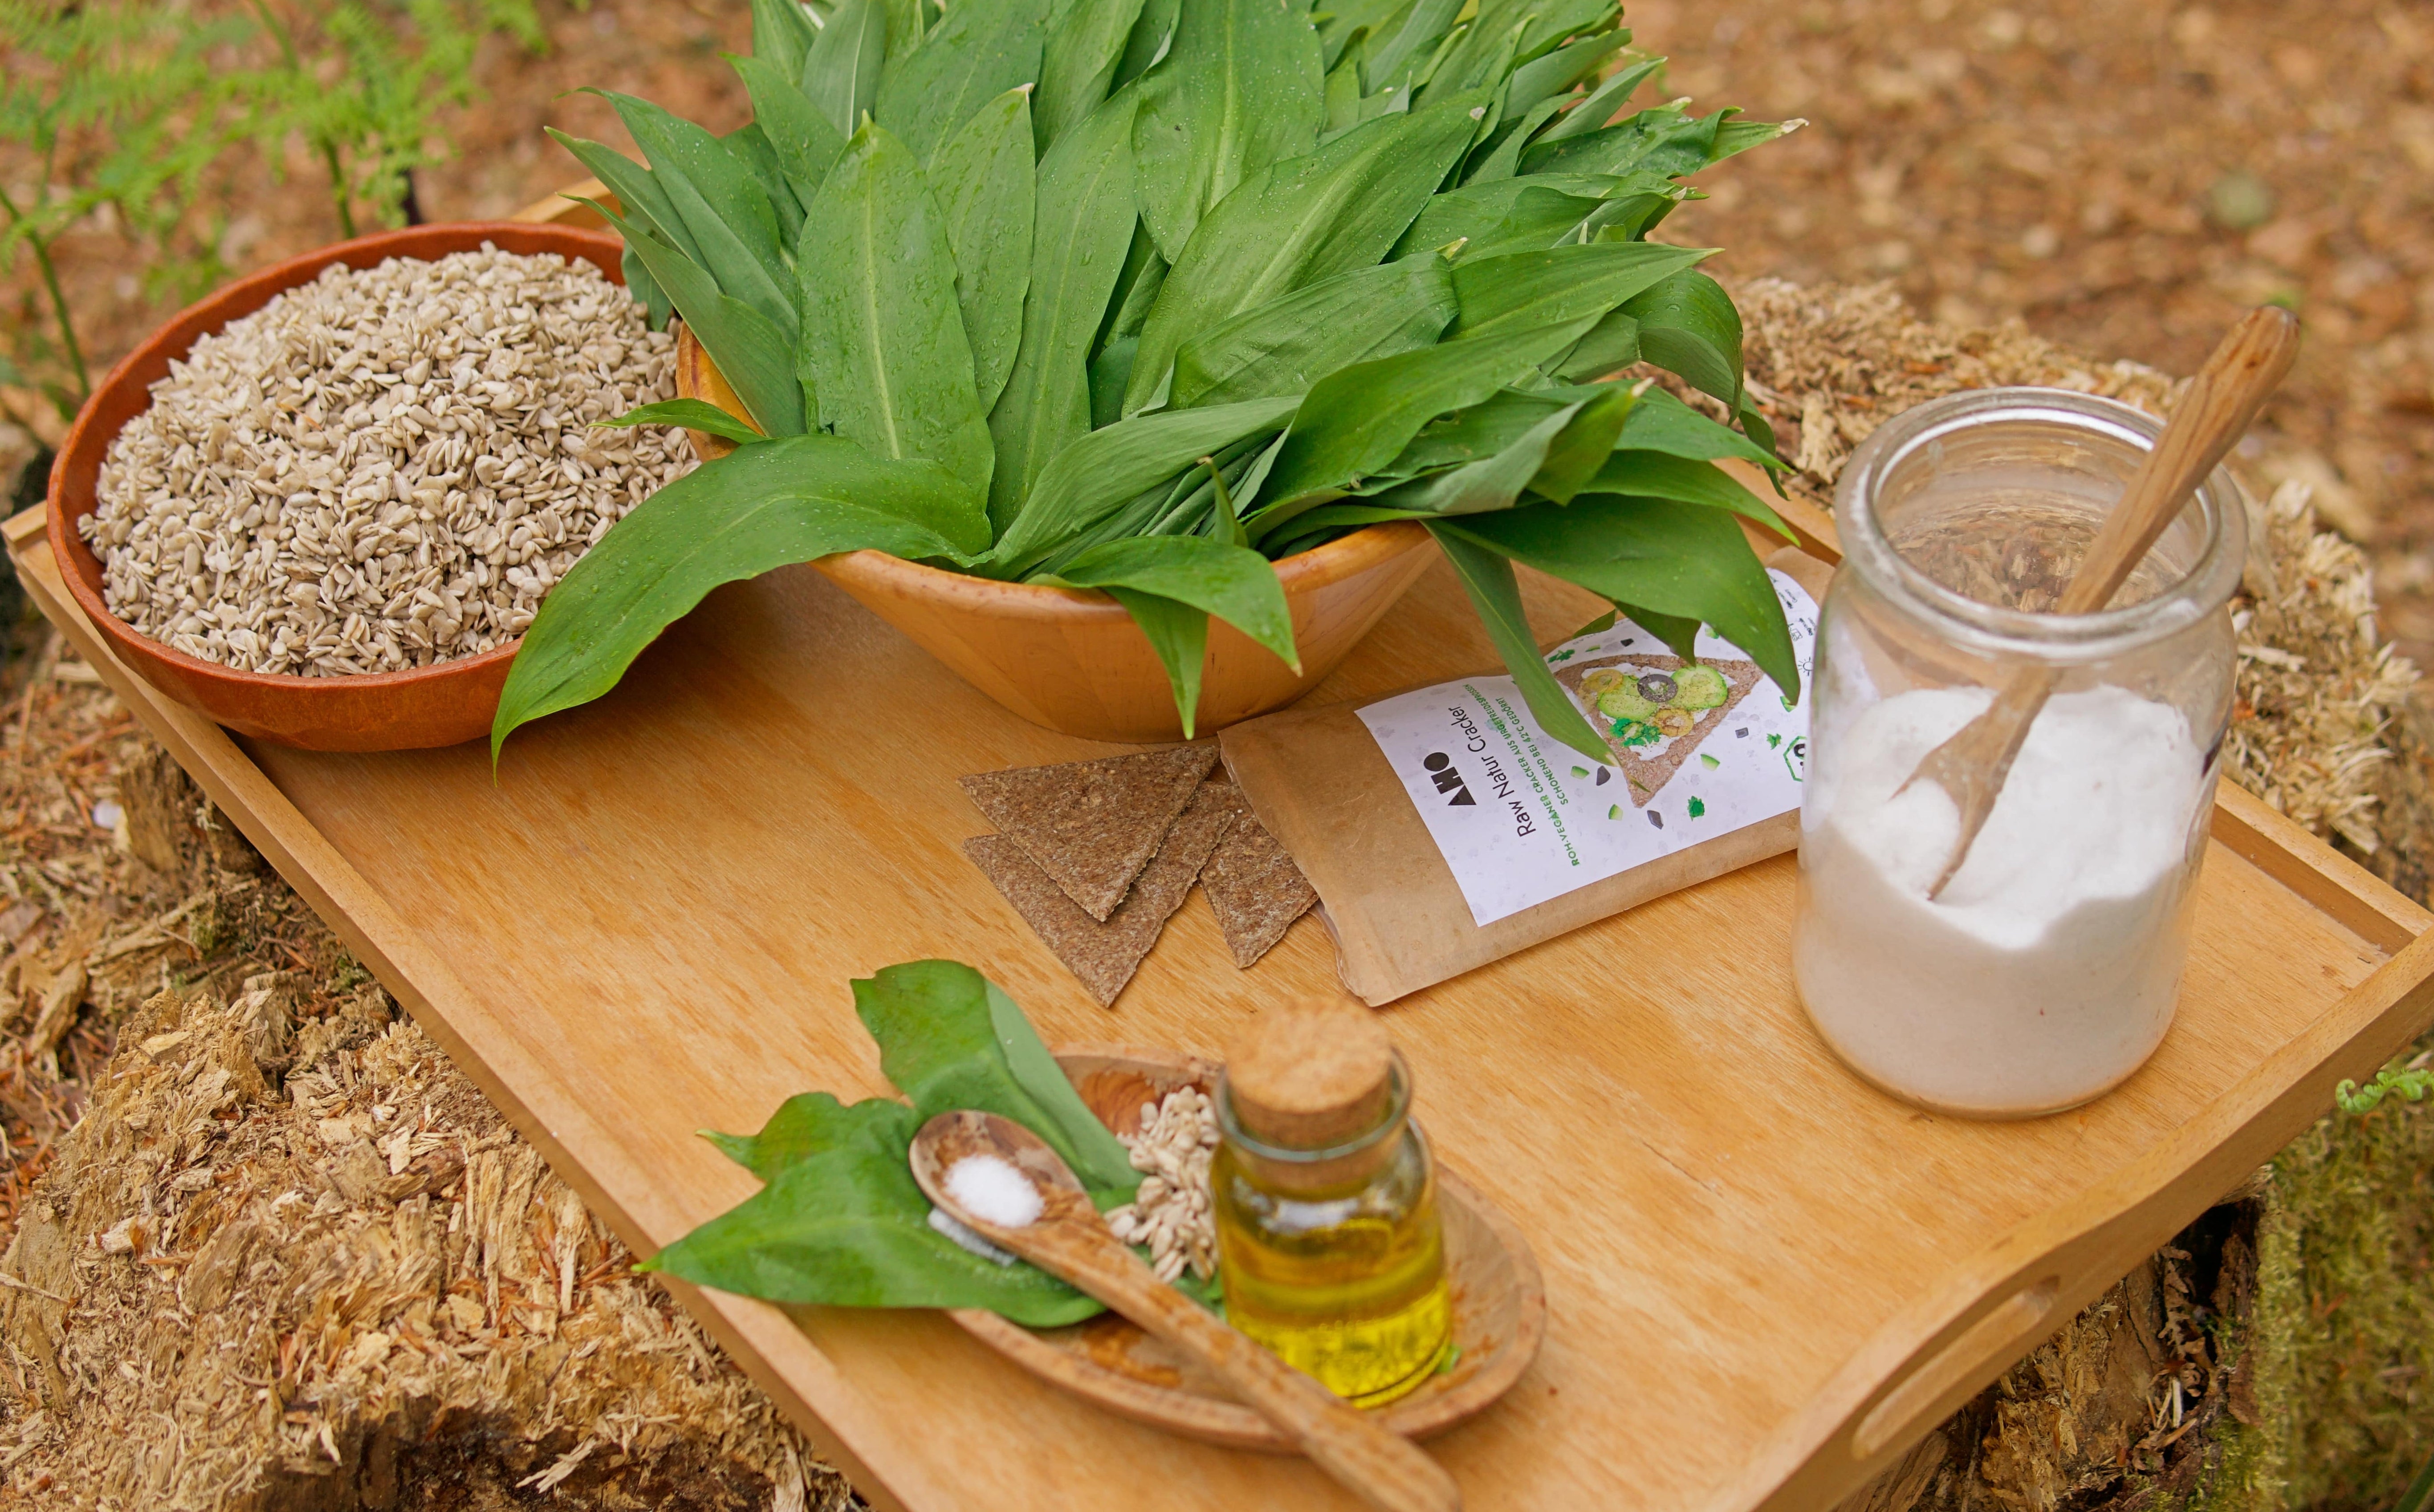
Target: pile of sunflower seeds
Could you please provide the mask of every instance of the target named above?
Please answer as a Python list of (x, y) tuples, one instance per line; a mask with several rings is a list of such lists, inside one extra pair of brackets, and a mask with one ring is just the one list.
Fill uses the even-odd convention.
[(1152, 1267), (1161, 1281), (1174, 1281), (1187, 1265), (1204, 1281), (1215, 1273), (1215, 1240), (1209, 1166), (1221, 1136), (1212, 1098), (1191, 1087), (1173, 1091), (1158, 1104), (1143, 1104), (1140, 1132), (1120, 1138), (1130, 1153), (1132, 1168), (1146, 1173), (1133, 1202), (1108, 1211), (1104, 1217), (1119, 1239), (1150, 1247)]
[(673, 428), (591, 429), (592, 424), (673, 395), (674, 339), (648, 330), (643, 309), (588, 262), (505, 253), (489, 245), (430, 262), (392, 259), (366, 271), (337, 266), (196, 344), (111, 444), (99, 476), (98, 507), (81, 525), (103, 566), (108, 608), (144, 634), (195, 657), (254, 672), (325, 676), (402, 670), (489, 651), (522, 634), (553, 585), (636, 504), (692, 467), (691, 448)]

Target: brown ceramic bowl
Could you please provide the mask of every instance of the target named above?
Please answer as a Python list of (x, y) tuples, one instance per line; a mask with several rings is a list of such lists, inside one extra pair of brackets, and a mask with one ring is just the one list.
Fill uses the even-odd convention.
[[(1003, 707), (1038, 725), (1088, 739), (1133, 743), (1173, 741), (1185, 735), (1163, 664), (1125, 609), (1103, 592), (992, 580), (925, 566), (870, 549), (821, 558), (812, 565), (854, 598)], [(1299, 673), (1229, 624), (1211, 620), (1203, 670), (1194, 733), (1203, 735), (1293, 702), (1333, 670), (1433, 559), (1431, 538), (1416, 522), (1371, 525), (1276, 562), (1302, 661)], [(744, 419), (743, 404), (691, 335), (678, 326), (677, 385), (680, 395), (702, 398)], [(704, 457), (723, 455), (733, 446), (698, 431), (688, 434)]]
[(590, 262), (621, 284), (621, 242), (611, 234), (548, 225), (476, 222), (419, 227), (365, 236), (279, 264), (230, 285), (182, 312), (118, 364), (84, 405), (53, 467), (48, 498), (48, 540), (70, 591), (118, 659), (163, 693), (241, 734), (308, 749), (357, 752), (452, 746), (488, 733), (518, 642), (485, 654), (407, 671), (326, 679), (251, 673), (194, 658), (145, 636), (109, 611), (102, 597), (102, 567), (75, 524), (96, 507), (97, 474), (108, 447), (128, 421), (150, 404), (149, 387), (202, 336), (265, 306), (275, 295), (311, 281), (334, 262), (364, 269), (391, 257), (431, 260), (491, 242), (503, 250), (524, 255), (551, 252)]

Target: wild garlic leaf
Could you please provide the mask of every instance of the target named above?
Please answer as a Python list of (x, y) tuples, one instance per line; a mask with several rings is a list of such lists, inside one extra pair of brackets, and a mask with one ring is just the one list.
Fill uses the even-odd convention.
[(656, 332), (666, 329), (672, 311), (672, 305), (631, 246), (625, 249), (621, 256), (621, 274), (631, 297), (645, 307), (647, 325)]
[[(1431, 520), (1426, 524), (1461, 582), (1542, 730), (1600, 765), (1612, 765), (1613, 754), (1549, 671), (1524, 612), (1518, 588), (1508, 554), (1445, 521)], [(1509, 512), (1466, 518), (1495, 520), (1509, 518)]]
[(922, 44), (935, 29), (945, 7), (936, 0), (884, 0), (888, 25), (887, 63), (893, 64)]
[(788, 1164), (763, 1190), (663, 1248), (640, 1266), (703, 1286), (784, 1303), (867, 1307), (984, 1307), (1029, 1327), (1054, 1327), (1080, 1321), (1104, 1310), (1101, 1304), (1034, 1266), (1019, 1263), (1005, 1266), (964, 1249), (929, 1226), (930, 1205), (910, 1174), (908, 1150), (884, 1153), (848, 1144)]
[(526, 722), (593, 699), (614, 687), (630, 662), (669, 625), (691, 610), (713, 587), (841, 551), (873, 548), (908, 559), (956, 558), (986, 546), (986, 527), (965, 483), (934, 462), (883, 459), (838, 437), (804, 435), (746, 446), (667, 485), (639, 505), (573, 566), (544, 600), (509, 670), (491, 732), (493, 761), (508, 733)]
[(1703, 462), (1734, 456), (1780, 472), (1787, 465), (1774, 454), (1740, 433), (1706, 417), (1664, 389), (1651, 387), (1633, 409), (1617, 442), (1617, 450), (1654, 452)]
[(1187, 603), (1120, 585), (1108, 585), (1105, 590), (1130, 614), (1166, 670), (1185, 740), (1194, 739), (1208, 636), (1209, 611)]
[(1314, 153), (1269, 166), (1231, 195), (1204, 218), (1166, 281), (1145, 323), (1125, 404), (1127, 414), (1144, 410), (1166, 388), (1179, 346), (1223, 320), (1328, 276), (1380, 262), (1467, 147), (1475, 123), (1467, 112), (1484, 101), (1457, 95), (1437, 107), (1364, 123)]
[(1522, 192), (1503, 219), (1489, 230), (1468, 240), (1462, 252), (1462, 260), (1482, 262), (1517, 253), (1545, 250), (1565, 243), (1581, 241), (1580, 227), (1606, 202), (1534, 186)]
[(1634, 387), (1609, 383), (1596, 387), (1597, 391), (1584, 401), (1547, 449), (1529, 485), (1532, 493), (1565, 504), (1588, 487), (1612, 453), (1629, 416), (1643, 397)]
[(876, 108), (882, 72), (888, 55), (889, 21), (885, 0), (842, 0), (805, 55), (800, 84), (802, 94), (824, 113), (842, 140), (851, 138), (862, 114)]
[(791, 249), (799, 232), (804, 203), (797, 199), (783, 164), (768, 136), (756, 120), (718, 139), (759, 185), (777, 214), (781, 249)]
[(1780, 603), (1757, 554), (1731, 515), (1721, 509), (1669, 500), (1583, 493), (1567, 505), (1538, 504), (1499, 513), (1476, 515), (1431, 526), (1582, 586), (1609, 599), (1643, 606), (1655, 612), (1701, 621), (1752, 658), (1791, 697), (1799, 697), (1798, 671)]
[(1132, 193), (1132, 118), (1138, 98), (1128, 91), (1110, 99), (1054, 147), (1039, 164), (1031, 278), (1024, 303), (1021, 337), (1011, 374), (987, 421), (996, 450), (996, 469), (989, 497), (991, 519), (1002, 533), (1029, 498), (1049, 459), (1091, 429), (1087, 363), (1132, 235), (1136, 215)]
[(1313, 16), (1330, 71), (1336, 67), (1348, 48), (1354, 33), (1365, 33), (1373, 40), (1397, 23), (1399, 17), (1411, 8), (1412, 0), (1328, 0), (1313, 7)]
[(994, 455), (976, 390), (972, 352), (965, 328), (945, 217), (911, 151), (885, 128), (869, 122), (853, 135), (807, 217), (797, 266), (812, 271), (803, 284), (803, 340), (814, 375), (822, 425), (888, 459), (931, 458), (966, 481), (977, 498), (986, 497)]
[(831, 1149), (859, 1148), (884, 1155), (907, 1148), (921, 1121), (912, 1107), (901, 1102), (877, 1096), (848, 1106), (827, 1091), (814, 1091), (787, 1098), (755, 1135), (744, 1136), (709, 1132), (704, 1135), (729, 1159), (767, 1182), (772, 1181), (789, 1166)]
[(1018, 578), (1060, 545), (1089, 528), (1148, 489), (1173, 478), (1201, 457), (1249, 438), (1274, 434), (1295, 410), (1297, 400), (1283, 398), (1137, 417), (1080, 437), (1061, 450), (1044, 469), (1017, 517), (1003, 533), (983, 572), (994, 577)]
[(1117, 541), (1087, 550), (1058, 570), (1059, 578), (1077, 586), (1127, 588), (1187, 603), (1226, 621), (1296, 670), (1300, 667), (1290, 611), (1273, 563), (1250, 548), (1202, 537), (1164, 535)]
[(671, 1245), (644, 1265), (691, 1281), (774, 1300), (855, 1306), (988, 1308), (1040, 1328), (1079, 1321), (1100, 1306), (1026, 1263), (1003, 1264), (962, 1249), (930, 1225), (931, 1205), (909, 1175), (909, 1144), (926, 1116), (951, 1108), (978, 1108), (1020, 1121), (1059, 1150), (1101, 1208), (1129, 1199), (1140, 1182), (1123, 1147), (1092, 1115), (1012, 999), (966, 965), (934, 960), (891, 967), (853, 985), (857, 1012), (881, 1046), (883, 1067), (914, 1105), (874, 1098), (846, 1107), (825, 1092), (789, 1098), (754, 1137), (711, 1135), (722, 1150), (769, 1183), (761, 1193)]
[(1434, 344), (1457, 312), (1453, 282), (1446, 261), (1432, 251), (1336, 275), (1242, 313), (1186, 343), (1178, 352), (1170, 404), (1176, 408), (1299, 394), (1319, 379), (1342, 368)]
[(627, 249), (641, 259), (764, 434), (774, 437), (800, 434), (806, 427), (803, 396), (794, 372), (790, 334), (753, 306), (721, 292), (710, 273), (643, 229), (596, 202), (589, 201), (624, 234)]
[(1130, 1190), (1140, 1180), (1123, 1145), (1097, 1120), (1059, 1071), (1017, 1008), (1009, 1016), (993, 1005), (1013, 1009), (1013, 1002), (968, 964), (948, 960), (926, 960), (884, 968), (870, 978), (851, 981), (856, 1014), (880, 1046), (882, 1071), (925, 1120), (941, 1112), (976, 1108), (1020, 1122), (1052, 1146), (1087, 1188)]
[(1183, 8), (1171, 51), (1140, 82), (1141, 103), (1134, 132), (1136, 200), (1159, 250), (1171, 263), (1178, 261), (1193, 230), (1211, 208), (1267, 164), (1311, 151), (1324, 115), (1322, 50), (1308, 19), (1308, 0), (1191, 0)]
[(1011, 372), (1021, 334), (1022, 311), (1031, 273), (1037, 186), (1028, 94), (1011, 89), (985, 106), (937, 150), (927, 173), (944, 215), (956, 270), (957, 296), (972, 357), (977, 402), (984, 414), (994, 405)]
[(1719, 112), (1719, 123), (1707, 161), (1709, 165), (1786, 135), (1807, 124), (1797, 119), (1779, 123), (1729, 119), (1740, 112), (1728, 109)]
[(1599, 472), (1635, 400), (1629, 388), (1607, 385), (1605, 392), (1560, 407), (1491, 456), (1370, 496), (1374, 506), (1438, 516), (1466, 515), (1510, 508), (1526, 490), (1566, 503)]
[(911, 969), (931, 969), (922, 984), (929, 991), (961, 1000), (968, 988), (949, 968), (960, 968), (984, 988), (990, 1027), (1009, 1074), (1081, 1158), (1072, 1167), (1093, 1192), (1130, 1192), (1140, 1176), (1130, 1165), (1129, 1154), (1085, 1102), (1016, 1002), (1000, 987), (959, 962), (933, 962), (881, 970), (874, 982), (893, 981)]
[[(729, 60), (750, 94), (756, 120), (776, 151), (790, 186), (799, 202), (807, 209), (845, 146), (845, 138), (799, 89), (792, 73), (783, 73), (758, 57)], [(777, 0), (790, 6), (794, 0)]]
[(699, 262), (724, 292), (751, 305), (781, 326), (795, 318), (790, 272), (780, 247), (780, 221), (764, 191), (715, 135), (646, 101), (612, 92), (590, 90), (609, 101), (651, 162), (654, 175), (700, 252)]
[(1351, 490), (1364, 496), (1375, 496), (1415, 476), (1492, 456), (1511, 445), (1546, 418), (1580, 399), (1593, 396), (1586, 392), (1507, 387), (1428, 423), (1374, 478)]
[(763, 434), (712, 404), (699, 398), (679, 398), (643, 405), (614, 419), (593, 422), (603, 428), (623, 428), (643, 425), (683, 426), (745, 445), (766, 439)]
[(1331, 62), (1322, 83), (1322, 141), (1365, 119), (1361, 108), (1363, 95), (1363, 79), (1367, 49), (1365, 30), (1356, 30), (1342, 59)]
[(1584, 486), (1597, 492), (1662, 499), (1724, 510), (1754, 520), (1781, 535), (1788, 543), (1795, 539), (1789, 527), (1764, 500), (1712, 465), (1654, 452), (1617, 450), (1601, 459), (1594, 477)]
[(1102, 351), (1115, 341), (1137, 337), (1171, 269), (1145, 226), (1138, 222), (1098, 339)]
[(1143, 0), (1139, 17), (1129, 34), (1111, 84), (1111, 94), (1141, 77), (1166, 55), (1172, 44), (1180, 11), (1180, 0)]
[(942, 144), (952, 138), (975, 113), (1006, 92), (1036, 83), (1039, 77), (1049, 0), (975, 0), (952, 6), (918, 46), (886, 67), (878, 93), (875, 118), (899, 136), (920, 163), (928, 163)]
[(1730, 404), (1739, 404), (1742, 389), (1741, 324), (1728, 295), (1708, 275), (1687, 269), (1675, 272), (1625, 301), (1622, 308), (1639, 322), (1642, 358), (1674, 372), (1696, 387)]
[(1617, 29), (1578, 38), (1522, 65), (1512, 72), (1507, 102), (1509, 111), (1525, 111), (1543, 101), (1557, 100), (1592, 74), (1611, 57), (1630, 43), (1630, 32)]
[(594, 174), (617, 199), (627, 220), (653, 232), (697, 266), (703, 262), (698, 245), (687, 230), (674, 204), (650, 170), (599, 143), (572, 136), (546, 126), (543, 129)]
[(1107, 98), (1127, 45), (1142, 11), (1142, 0), (1068, 0), (1050, 21), (1033, 112), (1037, 151), (1042, 154)]
[[(1341, 369), (1316, 384), (1304, 398), (1263, 492), (1277, 505), (1339, 490), (1388, 466), (1431, 419), (1485, 400), (1510, 383), (1534, 372), (1538, 362), (1570, 343), (1591, 321), (1586, 320), (1438, 345)], [(1250, 521), (1255, 536), (1261, 534), (1260, 516)]]
[(1586, 382), (1603, 378), (1640, 360), (1637, 319), (1621, 309), (1609, 312), (1568, 351), (1545, 366), (1552, 376), (1564, 382)]
[(752, 55), (791, 81), (800, 77), (803, 58), (817, 36), (817, 30), (805, 16), (796, 0), (751, 0), (752, 30)]
[(1664, 66), (1664, 58), (1650, 58), (1629, 62), (1605, 78), (1586, 96), (1539, 135), (1538, 143), (1550, 144), (1595, 132), (1606, 127), (1638, 86)]
[(1463, 176), (1465, 183), (1483, 183), (1515, 177), (1521, 148), (1548, 120), (1556, 113), (1560, 101), (1545, 99), (1524, 107), (1518, 119), (1504, 121), (1474, 153)]
[(1697, 171), (1710, 161), (1720, 116), (1689, 118), (1679, 106), (1670, 104), (1642, 110), (1616, 124), (1580, 135), (1548, 139), (1547, 134), (1521, 154), (1522, 173), (1558, 172), (1616, 174), (1638, 170), (1674, 177)]
[(1465, 6), (1466, 0), (1418, 0), (1403, 16), (1402, 24), (1373, 34), (1365, 79), (1367, 90), (1375, 94), (1404, 83), (1435, 53)]
[(1713, 254), (1712, 250), (1626, 241), (1569, 246), (1456, 263), (1452, 280), (1460, 309), (1448, 339), (1473, 339), (1586, 318), (1598, 318)]
[(1432, 196), (1397, 243), (1397, 254), (1441, 248), (1457, 241), (1467, 241), (1460, 256), (1495, 255), (1472, 250), (1511, 218), (1518, 202), (1535, 189), (1603, 203), (1621, 194), (1656, 193), (1678, 197), (1682, 188), (1660, 177), (1582, 174), (1540, 174), (1481, 181)]

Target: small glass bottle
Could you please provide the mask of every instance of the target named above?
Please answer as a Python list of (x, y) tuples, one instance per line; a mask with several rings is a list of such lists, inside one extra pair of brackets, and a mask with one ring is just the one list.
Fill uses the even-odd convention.
[[(2223, 471), (2206, 480), (2105, 610), (2068, 616), (2050, 610), (2160, 429), (2152, 419), (2109, 400), (2057, 390), (2001, 388), (1955, 395), (1918, 405), (1880, 426), (1847, 463), (1837, 491), (1837, 522), (1845, 556), (1822, 607), (1804, 800), (1793, 976), (1813, 1023), (1850, 1067), (1893, 1094), (1941, 1112), (2021, 1119), (2080, 1106), (2123, 1082), (2155, 1051), (2173, 1017), (2233, 692), (2236, 633), (2226, 606), (2245, 562), (2245, 501)], [(1985, 826), (1940, 893), (1932, 888), (1957, 847), (1960, 810), (1935, 781), (1911, 782), (1921, 761), (2021, 676), (2050, 678), (2052, 690), (2011, 764)]]
[(1451, 1316), (1432, 1164), (1421, 1129), (1410, 1119), (1411, 1073), (1373, 1013), (1349, 1004), (1272, 1007), (1230, 1058), (1215, 1100), (1223, 1139), (1210, 1174), (1226, 1318), (1250, 1337), (1358, 1406), (1383, 1406), (1418, 1387), (1438, 1368), (1451, 1343)]

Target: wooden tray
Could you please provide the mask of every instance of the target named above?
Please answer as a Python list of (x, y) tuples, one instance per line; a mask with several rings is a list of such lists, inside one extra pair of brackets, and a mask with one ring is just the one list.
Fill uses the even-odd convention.
[[(1433, 1436), (1475, 1417), (1507, 1392), (1534, 1361), (1545, 1333), (1545, 1291), (1526, 1240), (1490, 1199), (1448, 1170), (1437, 1176), (1458, 1354), (1453, 1366), (1381, 1412), (1382, 1422), (1395, 1432), (1415, 1438)], [(985, 1310), (957, 1310), (947, 1314), (974, 1336), (1042, 1380), (1140, 1421), (1218, 1445), (1278, 1453), (1300, 1452), (1259, 1414), (1236, 1400), (1213, 1374), (1113, 1313), (1056, 1330), (1029, 1330)], [(1184, 1086), (1213, 1092), (1220, 1063), (1204, 1057), (1119, 1046), (1061, 1046), (1054, 1054), (1089, 1108), (1119, 1135), (1139, 1130), (1143, 1107)]]
[[(1490, 1194), (1524, 1229), (1545, 1276), (1550, 1328), (1537, 1362), (1500, 1404), (1431, 1445), (1479, 1505), (1605, 1511), (1823, 1507), (1854, 1488), (2325, 1110), (2336, 1079), (2367, 1074), (2434, 1019), (2427, 915), (2226, 783), (2203, 879), (2182, 1012), (2157, 1056), (2121, 1090), (2077, 1112), (2014, 1125), (1937, 1119), (1893, 1101), (1848, 1074), (1810, 1031), (1787, 980), (1794, 863), (1785, 856), (1673, 895), (1395, 1004), (1389, 1011), (1442, 1164)], [(887, 1090), (844, 982), (895, 961), (953, 955), (1004, 984), (1050, 1040), (1222, 1045), (1261, 1003), (1333, 982), (1324, 927), (1306, 919), (1254, 971), (1236, 971), (1204, 902), (1187, 903), (1115, 1011), (1098, 1009), (959, 851), (985, 825), (954, 785), (957, 775), (1104, 750), (1013, 719), (802, 567), (720, 590), (643, 658), (614, 695), (517, 734), (495, 782), (482, 746), (374, 756), (245, 746), (130, 678), (72, 610), (32, 516), (7, 530), (26, 588), (136, 713), (437, 1039), (632, 1246), (646, 1253), (748, 1195), (755, 1184), (692, 1132), (756, 1127), (787, 1094), (818, 1088), (853, 1099)], [(780, 1307), (689, 1292), (684, 1301), (876, 1505), (924, 1509), (1348, 1508), (1354, 1503), (1303, 1461), (1205, 1446), (1132, 1422), (1041, 1384), (937, 1314)], [(1465, 594), (1438, 563), (1315, 696), (1363, 698), (1496, 664)], [(1654, 982), (1617, 977), (1608, 965), (1685, 937), (1732, 942)], [(1549, 639), (1591, 617), (1583, 596), (1534, 577), (1526, 590), (1534, 627)]]

